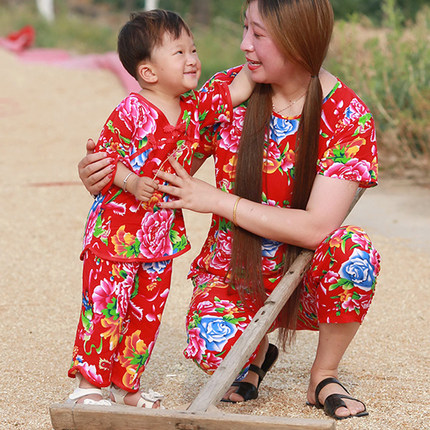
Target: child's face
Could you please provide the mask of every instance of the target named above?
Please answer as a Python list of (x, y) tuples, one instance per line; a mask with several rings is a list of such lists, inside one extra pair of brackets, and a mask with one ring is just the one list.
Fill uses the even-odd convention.
[(163, 37), (163, 41), (161, 45), (154, 48), (151, 57), (151, 62), (157, 74), (159, 87), (162, 87), (165, 92), (176, 96), (197, 87), (201, 72), (201, 65), (193, 39), (183, 30), (179, 38), (175, 39), (167, 32)]

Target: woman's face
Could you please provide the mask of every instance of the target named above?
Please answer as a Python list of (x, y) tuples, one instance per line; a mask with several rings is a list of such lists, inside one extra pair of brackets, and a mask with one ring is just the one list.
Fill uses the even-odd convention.
[(258, 2), (255, 0), (250, 2), (245, 15), (243, 38), (240, 48), (244, 52), (254, 81), (258, 83), (262, 83), (280, 85), (285, 81), (285, 76), (292, 64), (287, 61), (273, 41), (258, 10)]

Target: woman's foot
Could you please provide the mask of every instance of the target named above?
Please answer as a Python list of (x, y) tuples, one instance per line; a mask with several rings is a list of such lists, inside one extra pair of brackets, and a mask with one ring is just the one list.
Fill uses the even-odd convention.
[(148, 394), (140, 391), (134, 392), (128, 392), (112, 384), (110, 390), (110, 398), (113, 403), (120, 404), (137, 407), (150, 408), (162, 408), (161, 401), (163, 397), (161, 394), (157, 393), (150, 389)]
[(223, 397), (222, 401), (235, 403), (255, 399), (258, 397), (258, 388), (266, 373), (275, 363), (278, 357), (278, 349), (275, 345), (269, 344), (266, 337), (264, 340), (256, 357), (250, 366), (247, 375), (240, 381), (233, 384)]
[(308, 404), (324, 409), (327, 415), (337, 419), (343, 419), (355, 416), (363, 416), (368, 415), (365, 404), (357, 399), (352, 398), (348, 392), (334, 376), (322, 377), (324, 378), (314, 379), (311, 376), (311, 381), (309, 385), (307, 394)]

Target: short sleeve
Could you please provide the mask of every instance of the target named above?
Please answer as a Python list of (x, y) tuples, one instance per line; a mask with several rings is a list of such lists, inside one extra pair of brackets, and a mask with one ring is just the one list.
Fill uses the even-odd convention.
[(231, 121), (232, 117), (233, 109), (231, 102), (230, 92), (228, 86), (232, 81), (237, 73), (241, 70), (242, 66), (238, 66), (226, 71), (219, 72), (206, 82), (200, 91), (199, 94), (219, 92), (217, 93), (222, 95), (216, 103), (223, 105), (220, 112), (212, 114), (212, 116), (218, 116), (219, 121), (214, 121), (213, 118), (205, 118), (205, 123), (200, 132), (201, 136), (199, 144), (194, 153), (194, 156), (201, 159), (211, 156), (215, 150), (215, 137), (221, 121)]
[(132, 123), (132, 118), (124, 114), (124, 100), (110, 115), (103, 128), (96, 146), (95, 152), (106, 152), (110, 158), (114, 160), (113, 163), (115, 166), (110, 182), (104, 187), (101, 193), (105, 194), (112, 185), (113, 183), (118, 161), (124, 159), (129, 150), (129, 146), (131, 141), (133, 128)]
[(355, 96), (339, 116), (332, 138), (327, 143), (327, 147), (318, 162), (318, 174), (325, 176), (357, 182), (361, 188), (368, 188), (377, 185), (378, 167), (378, 161), (375, 128), (374, 120), (371, 113), (361, 100)]

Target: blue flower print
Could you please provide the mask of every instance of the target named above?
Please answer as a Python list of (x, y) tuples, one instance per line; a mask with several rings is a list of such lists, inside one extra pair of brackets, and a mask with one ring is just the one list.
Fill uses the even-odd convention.
[(229, 339), (235, 335), (236, 331), (235, 326), (231, 323), (226, 321), (222, 318), (213, 316), (205, 316), (201, 318), (198, 327), (200, 330), (200, 335), (205, 341), (207, 350), (215, 351), (219, 352), (223, 350), (223, 348)]
[(148, 273), (159, 273), (159, 274), (163, 273), (167, 265), (171, 260), (167, 259), (169, 260), (165, 260), (154, 262), (144, 263), (143, 266), (143, 270), (144, 270)]
[(365, 290), (372, 288), (375, 279), (374, 268), (373, 264), (370, 261), (370, 254), (361, 250), (355, 249), (349, 260), (342, 265), (339, 272), (340, 276), (352, 282), (356, 286)]
[(130, 163), (133, 169), (133, 170), (137, 171), (144, 165), (148, 158), (149, 154), (152, 149), (151, 147), (147, 150), (143, 152), (138, 156), (134, 158), (132, 158), (133, 154), (137, 151), (134, 147), (130, 155), (131, 156)]
[(262, 255), (269, 258), (274, 257), (278, 249), (281, 244), (281, 242), (276, 241), (263, 238), (262, 243)]
[(296, 133), (298, 129), (299, 123), (298, 119), (289, 119), (279, 118), (273, 115), (270, 126), (270, 139), (275, 140), (273, 141), (279, 142), (287, 136)]

